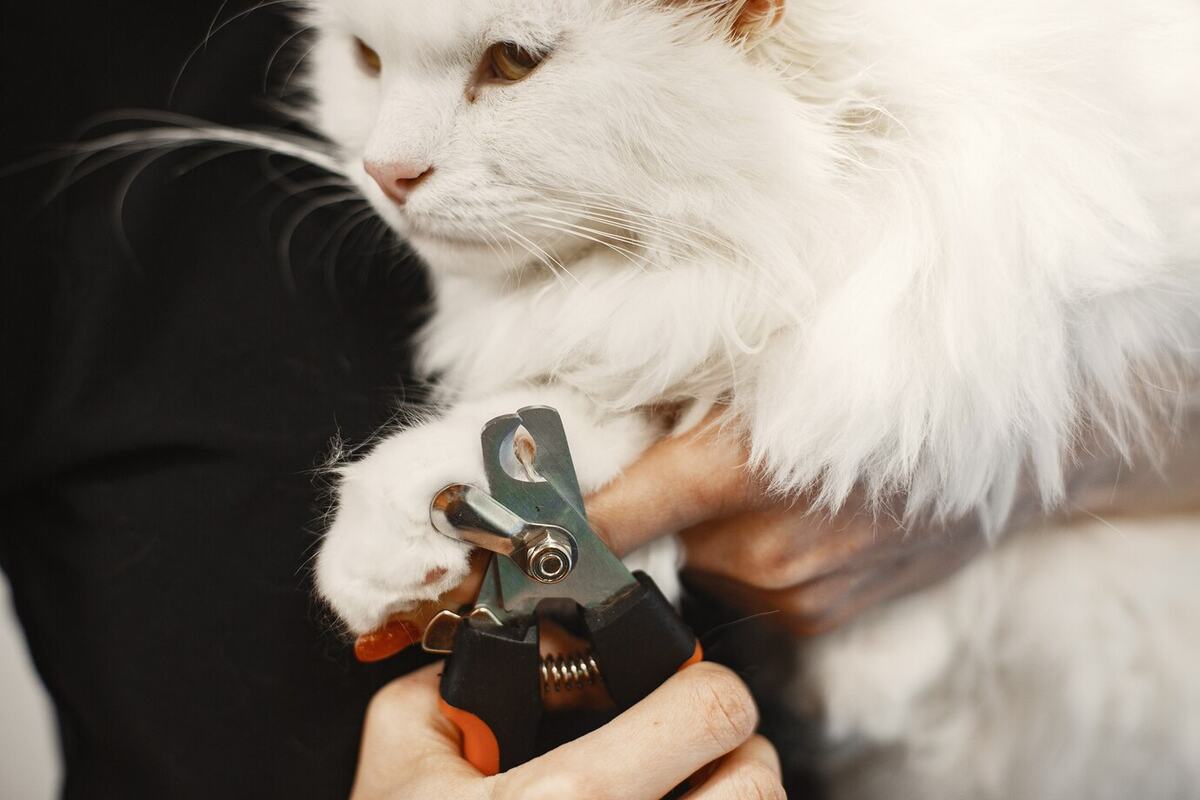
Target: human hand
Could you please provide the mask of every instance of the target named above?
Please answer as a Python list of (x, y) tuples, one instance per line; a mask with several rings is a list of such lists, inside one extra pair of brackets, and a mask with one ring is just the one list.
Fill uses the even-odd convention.
[(758, 713), (747, 689), (731, 671), (717, 665), (702, 663), (683, 669), (642, 701), (607, 725), (526, 764), (496, 776), (484, 777), (462, 757), (459, 730), (437, 710), (438, 664), (393, 681), (376, 695), (368, 709), (352, 800), (451, 797), (461, 800), (557, 800), (561, 798), (588, 798), (592, 800), (657, 800), (691, 777), (690, 800), (718, 800), (784, 798), (778, 758), (770, 744), (754, 734)]
[(597, 532), (619, 554), (625, 554), (656, 538), (678, 531), (685, 553), (685, 570), (693, 584), (749, 612), (779, 612), (779, 621), (798, 635), (814, 635), (838, 627), (864, 611), (893, 598), (931, 584), (957, 570), (987, 545), (974, 520), (965, 520), (954, 526), (907, 530), (897, 519), (870, 514), (855, 497), (833, 516), (814, 510), (804, 498), (787, 498), (769, 493), (748, 464), (748, 454), (741, 438), (720, 429), (720, 418), (712, 418), (686, 434), (659, 441), (609, 486), (587, 500), (589, 518)]

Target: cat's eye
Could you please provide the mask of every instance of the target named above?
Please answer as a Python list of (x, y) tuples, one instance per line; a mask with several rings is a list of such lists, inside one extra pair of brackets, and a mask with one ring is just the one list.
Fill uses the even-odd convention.
[(355, 38), (355, 43), (359, 62), (364, 71), (371, 75), (379, 75), (382, 69), (382, 63), (381, 58), (377, 52), (360, 39)]
[(484, 66), (488, 69), (484, 75), (497, 82), (515, 82), (526, 78), (544, 60), (545, 54), (532, 51), (511, 42), (499, 42), (490, 47), (485, 55)]

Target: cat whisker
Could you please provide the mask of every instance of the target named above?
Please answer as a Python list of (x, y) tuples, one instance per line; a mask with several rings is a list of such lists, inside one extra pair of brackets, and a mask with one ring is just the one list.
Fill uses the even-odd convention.
[[(677, 243), (686, 250), (702, 255), (707, 255), (721, 261), (739, 261), (757, 270), (761, 278), (767, 281), (767, 287), (778, 284), (779, 278), (772, 270), (768, 269), (760, 259), (742, 247), (711, 232), (676, 220), (649, 213), (613, 208), (613, 212), (628, 215), (625, 224), (633, 230), (654, 237)], [(764, 296), (776, 298), (771, 291), (764, 289)], [(690, 232), (693, 236), (683, 235)]]
[[(383, 220), (373, 213), (368, 219), (368, 225), (371, 231), (371, 243), (367, 251), (376, 255), (392, 255), (398, 252), (398, 247), (404, 247), (401, 242)], [(391, 275), (391, 266), (390, 261), (386, 274)], [(386, 243), (389, 236), (394, 240), (390, 243)]]
[(287, 75), (280, 89), (281, 96), (287, 91), (293, 78), (305, 60), (312, 54), (316, 47), (315, 44), (305, 50), (292, 66)]
[[(545, 216), (526, 212), (521, 215), (526, 219), (556, 224), (572, 226), (590, 233), (620, 242), (636, 248), (643, 248), (647, 246), (645, 242), (632, 236), (605, 230), (588, 227), (580, 223), (587, 221), (603, 222), (573, 215), (573, 219), (559, 217)], [(553, 212), (558, 209), (548, 209)]]
[(610, 250), (626, 259), (630, 264), (641, 272), (646, 272), (646, 258), (599, 238), (568, 228), (551, 224), (534, 222), (534, 226), (560, 233), (593, 243)]
[(612, 194), (529, 184), (525, 186), (515, 185), (510, 188), (533, 190), (543, 195), (567, 195), (567, 197), (555, 197), (553, 202), (586, 210), (592, 213), (599, 211), (608, 212), (616, 217), (612, 221), (620, 223), (631, 223), (636, 220), (641, 222), (648, 232), (664, 234), (669, 230), (675, 234), (682, 243), (697, 244), (692, 239), (684, 238), (681, 232), (688, 233), (700, 240), (728, 247), (726, 243), (714, 235), (712, 231), (659, 215), (639, 204), (630, 203), (627, 199)]
[(75, 156), (67, 166), (63, 169), (62, 173), (46, 192), (42, 200), (43, 207), (47, 207), (58, 197), (73, 185), (93, 174), (123, 160), (127, 159), (137, 151), (122, 151), (113, 153), (89, 153)]
[(206, 164), (237, 152), (242, 152), (241, 148), (233, 147), (227, 145), (216, 149), (213, 152), (201, 154), (182, 165), (174, 171), (174, 177), (181, 177), (188, 174)]
[(338, 297), (336, 274), (340, 256), (343, 249), (359, 227), (374, 217), (374, 209), (367, 207), (343, 214), (333, 234), (327, 235), (317, 251), (319, 253), (331, 246), (323, 272), (324, 281), (327, 289), (334, 298)]
[(345, 175), (344, 169), (330, 151), (317, 148), (318, 140), (303, 141), (298, 137), (218, 126), (202, 126), (190, 128), (152, 128), (113, 134), (70, 146), (69, 151), (82, 154), (112, 150), (124, 150), (132, 152), (148, 149), (193, 146), (214, 143), (228, 144), (240, 149), (263, 150), (299, 159), (333, 174)]
[[(297, 158), (334, 174), (344, 175), (344, 169), (334, 157), (334, 148), (316, 137), (306, 137), (287, 131), (264, 129), (247, 129), (216, 125), (199, 118), (173, 112), (138, 109), (122, 109), (92, 116), (74, 132), (70, 143), (1, 168), (0, 177), (72, 157), (85, 158), (106, 151), (122, 151), (126, 153), (170, 145), (191, 146), (222, 142), (250, 149), (257, 149)], [(100, 127), (117, 123), (139, 123), (157, 123), (159, 127), (137, 129), (84, 140), (86, 135)]]
[[(451, 204), (449, 200), (443, 199), (433, 206), (432, 214), (440, 214), (456, 222), (469, 224), (474, 231), (480, 234), (484, 242), (495, 255), (500, 256), (497, 246), (502, 246), (502, 241), (491, 232), (488, 222), (479, 216), (468, 217), (464, 212), (468, 207), (462, 203)], [(507, 251), (511, 254), (511, 248)], [(508, 243), (512, 244), (511, 238)], [(524, 248), (527, 252), (529, 248)]]
[(606, 240), (603, 232), (574, 224), (543, 217), (532, 217), (532, 224), (538, 227), (562, 233), (601, 245), (626, 258), (630, 263), (641, 271), (645, 271), (646, 260), (644, 256)]
[[(582, 220), (611, 225), (621, 228), (631, 235), (628, 237), (642, 247), (650, 246), (647, 238), (660, 239), (682, 245), (687, 249), (700, 249), (697, 242), (681, 235), (613, 214), (598, 212), (584, 204), (576, 204), (564, 203), (563, 205), (573, 206), (572, 215)], [(536, 204), (554, 211), (564, 211), (561, 207), (550, 206), (545, 204)], [(640, 234), (645, 238), (634, 238)]]
[(229, 0), (222, 0), (212, 18), (206, 31), (201, 44), (206, 47), (208, 42), (215, 33), (215, 29), (224, 11), (228, 5)]
[[(796, 312), (783, 298), (770, 291), (768, 287), (778, 284), (778, 278), (758, 259), (741, 248), (725, 242), (710, 232), (648, 212), (612, 207), (602, 200), (599, 204), (605, 210), (597, 210), (591, 202), (567, 199), (556, 199), (557, 208), (546, 203), (535, 204), (559, 213), (570, 214), (581, 220), (624, 228), (640, 247), (649, 247), (652, 240), (678, 245), (682, 251), (700, 256), (707, 255), (720, 261), (736, 260), (755, 269), (765, 281), (765, 286), (756, 284), (748, 275), (741, 276), (747, 288), (761, 295), (768, 302), (777, 307), (785, 314), (794, 317)], [(668, 247), (667, 252), (670, 256), (660, 266), (669, 269), (679, 256)], [(685, 231), (694, 231), (695, 237), (690, 237), (671, 227), (677, 227)], [(650, 260), (647, 255), (642, 261), (646, 264)]]
[[(650, 246), (648, 239), (656, 239), (671, 244), (679, 245), (683, 251), (710, 256), (723, 260), (737, 257), (748, 264), (754, 264), (754, 259), (735, 248), (726, 248), (710, 236), (708, 242), (693, 239), (663, 228), (641, 223), (594, 211), (583, 204), (578, 204), (577, 216), (582, 219), (624, 227), (634, 236), (642, 235), (646, 238), (637, 239), (637, 243), (644, 248)], [(670, 268), (670, 262), (674, 260), (677, 254), (667, 247), (667, 252), (672, 256), (663, 266)]]
[(578, 279), (556, 258), (534, 242), (507, 224), (501, 221), (497, 221), (497, 225), (514, 241), (519, 244), (544, 265), (548, 267), (560, 283), (563, 275), (569, 276), (578, 284)]
[[(658, 235), (665, 235), (669, 232), (677, 236), (679, 240), (695, 246), (705, 242), (724, 245), (724, 243), (710, 231), (690, 225), (681, 221), (661, 216), (648, 211), (595, 202), (577, 203), (578, 207), (605, 211), (622, 216), (630, 223), (640, 221), (647, 229)], [(684, 237), (682, 233), (691, 234), (693, 238)]]
[(113, 211), (113, 223), (117, 239), (122, 250), (131, 263), (140, 271), (140, 263), (137, 257), (124, 225), (124, 211), (125, 203), (134, 183), (140, 175), (156, 161), (168, 154), (164, 152), (151, 152), (143, 154), (143, 158), (137, 164), (121, 181), (117, 188)]
[[(485, 226), (484, 231), (484, 239), (491, 251), (499, 257), (503, 258), (498, 248), (502, 248), (504, 243), (497, 237), (493, 234)], [(508, 252), (511, 253), (511, 248)]]
[[(203, 40), (192, 49), (185, 58), (172, 83), (167, 100), (168, 105), (173, 103), (175, 94), (186, 70), (195, 56), (207, 48), (208, 44), (215, 34), (237, 21), (263, 8), (280, 5), (293, 4), (295, 0), (267, 0), (234, 15), (217, 25), (211, 25)], [(217, 13), (218, 17), (224, 9), (225, 4), (223, 2)]]
[[(70, 159), (61, 176), (47, 192), (42, 202), (47, 205), (68, 188), (92, 174), (129, 157), (148, 153), (153, 156), (138, 163), (133, 172), (135, 180), (154, 160), (184, 148), (208, 144), (223, 144), (228, 145), (201, 163), (248, 149), (258, 149), (293, 157), (343, 178), (342, 185), (349, 185), (340, 167), (329, 155), (302, 144), (255, 132), (213, 128), (202, 132), (172, 128), (114, 134), (67, 148), (66, 152), (48, 154), (11, 166), (1, 174), (7, 174), (66, 158)], [(122, 203), (130, 188), (126, 186), (122, 193)]]
[[(267, 94), (269, 90), (270, 74), (275, 61), (279, 55), (288, 45), (299, 37), (314, 29), (311, 24), (300, 28), (288, 36), (274, 49), (267, 62), (263, 75), (262, 90), (263, 94)], [(282, 88), (286, 89), (291, 76), (304, 57), (304, 55), (293, 65)], [(305, 53), (311, 52), (311, 46)]]
[(274, 199), (269, 208), (268, 217), (273, 216), (275, 211), (289, 199), (323, 189), (340, 189), (344, 192), (354, 192), (354, 187), (345, 181), (338, 178), (322, 178), (296, 183), (290, 183), (288, 175), (280, 173), (273, 179), (268, 179), (264, 185), (250, 192), (245, 196), (247, 200), (257, 192), (268, 186), (273, 185), (277, 188), (287, 190), (281, 193)]
[(278, 251), (281, 273), (288, 291), (295, 291), (297, 287), (295, 281), (294, 273), (291, 267), (291, 248), (292, 240), (300, 226), (305, 219), (321, 209), (348, 202), (364, 202), (360, 195), (354, 194), (343, 194), (328, 198), (319, 198), (304, 205), (288, 222), (280, 236)]
[(329, 259), (331, 263), (335, 262), (342, 246), (353, 229), (374, 214), (374, 210), (369, 207), (352, 208), (342, 213), (328, 232), (321, 238), (314, 251), (318, 255), (330, 249), (331, 258)]

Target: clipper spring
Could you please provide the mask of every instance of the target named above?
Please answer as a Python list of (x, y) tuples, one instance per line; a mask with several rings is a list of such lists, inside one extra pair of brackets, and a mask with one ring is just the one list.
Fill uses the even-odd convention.
[(565, 691), (571, 691), (582, 688), (586, 685), (594, 685), (600, 676), (600, 667), (591, 651), (586, 651), (567, 655), (550, 655), (543, 658), (540, 667), (541, 686), (543, 693)]

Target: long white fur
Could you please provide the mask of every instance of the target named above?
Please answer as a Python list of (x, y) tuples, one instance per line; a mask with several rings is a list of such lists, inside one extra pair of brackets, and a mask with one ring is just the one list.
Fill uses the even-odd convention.
[[(473, 440), (482, 422), (529, 399), (562, 407), (585, 489), (600, 487), (660, 434), (643, 409), (664, 402), (731, 400), (757, 466), (781, 493), (806, 488), (835, 508), (858, 486), (878, 501), (903, 493), (909, 521), (975, 514), (989, 533), (1001, 529), (1022, 473), (1031, 475), (1048, 506), (1062, 500), (1064, 470), (1085, 427), (1131, 458), (1174, 407), (1196, 362), (1200, 279), (1200, 6), (1195, 0), (920, 0), (792, 0), (780, 25), (741, 39), (727, 27), (742, 2), (619, 0), (311, 0), (309, 14), (320, 35), (312, 56), (313, 123), (340, 148), (347, 173), (430, 266), (438, 306), (420, 341), (422, 365), (440, 376), (445, 412), (422, 427), (393, 434), (364, 459), (344, 467), (340, 503), (317, 563), (318, 589), (356, 632), (462, 580), (466, 554), (428, 530), (424, 504), (441, 483), (481, 477)], [(463, 89), (487, 45), (502, 39), (553, 53), (529, 80), (467, 100)], [(385, 199), (360, 168), (363, 159), (432, 163), (436, 169), (401, 210)], [(941, 725), (916, 710), (929, 686), (915, 678), (895, 728)], [(373, 78), (355, 61), (355, 35), (380, 53), (384, 72)], [(839, 646), (835, 636), (827, 646), (847, 662), (895, 655)], [(1032, 608), (1006, 590), (990, 597), (991, 607)], [(893, 632), (917, 631), (923, 623), (896, 611)], [(1149, 797), (1183, 797), (1165, 783), (1138, 790)], [(1050, 571), (1065, 548), (1036, 557)], [(991, 717), (1000, 738), (1021, 732)], [(1058, 797), (1048, 784), (1021, 797)], [(933, 658), (921, 675), (943, 675)]]
[(1190, 800), (1200, 786), (1200, 684), (1195, 679), (1200, 650), (1193, 634), (1200, 624), (1196, 584), (1200, 539), (1196, 518), (1165, 518), (1127, 526), (1092, 520), (1064, 530), (1037, 530), (1008, 542), (944, 584), (901, 601), (817, 642), (807, 654), (807, 673), (797, 681), (797, 696), (820, 693), (831, 739), (842, 746), (827, 756), (838, 798), (908, 800), (943, 798), (982, 800), (1127, 800), (1140, 797)]

